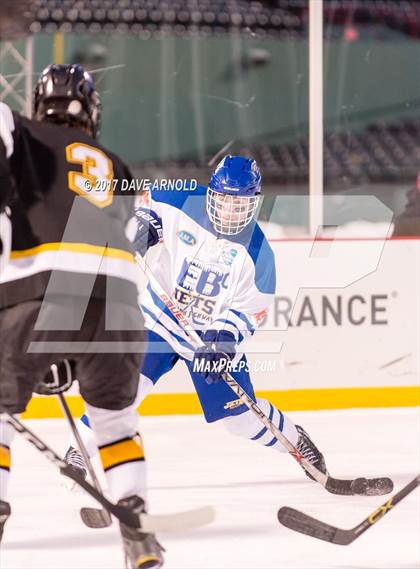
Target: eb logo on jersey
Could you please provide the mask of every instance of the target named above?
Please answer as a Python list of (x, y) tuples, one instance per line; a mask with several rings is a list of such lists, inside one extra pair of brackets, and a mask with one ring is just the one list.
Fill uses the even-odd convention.
[(200, 295), (211, 297), (219, 296), (221, 289), (228, 289), (227, 280), (229, 274), (212, 267), (206, 266), (197, 259), (187, 260), (185, 258), (177, 280), (179, 286), (187, 290), (196, 292)]

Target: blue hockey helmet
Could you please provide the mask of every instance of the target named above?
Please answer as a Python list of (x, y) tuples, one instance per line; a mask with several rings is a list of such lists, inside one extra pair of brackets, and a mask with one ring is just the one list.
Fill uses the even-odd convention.
[(249, 159), (239, 156), (227, 155), (218, 165), (212, 175), (207, 192), (207, 212), (215, 230), (222, 235), (234, 235), (239, 233), (250, 223), (254, 216), (259, 202), (259, 196), (261, 192), (261, 175), (255, 160)]

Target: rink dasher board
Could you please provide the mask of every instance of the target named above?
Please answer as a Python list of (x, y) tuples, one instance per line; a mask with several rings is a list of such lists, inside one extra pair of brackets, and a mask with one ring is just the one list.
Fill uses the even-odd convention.
[[(314, 409), (383, 406), (410, 406), (419, 404), (418, 384), (419, 350), (418, 326), (420, 275), (419, 267), (420, 239), (383, 240), (375, 238), (315, 242), (308, 240), (271, 240), (277, 263), (277, 291), (268, 315), (254, 335), (243, 347), (248, 357), (254, 384), (259, 392), (281, 400), (283, 409)], [(143, 414), (200, 413), (200, 407), (184, 365), (180, 361), (168, 376), (161, 381), (143, 404)], [(35, 398), (29, 409), (28, 417), (46, 417), (61, 416), (52, 403)], [(82, 409), (82, 402), (77, 397), (70, 402), (75, 413)], [(358, 264), (358, 257), (364, 261)]]

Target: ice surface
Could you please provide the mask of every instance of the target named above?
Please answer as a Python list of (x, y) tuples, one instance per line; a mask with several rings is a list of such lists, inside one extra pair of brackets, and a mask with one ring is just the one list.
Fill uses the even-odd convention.
[[(293, 532), (279, 525), (276, 516), (279, 506), (286, 505), (298, 508), (327, 522), (346, 528), (353, 527), (386, 499), (382, 497), (341, 497), (328, 494), (323, 488), (307, 479), (292, 458), (228, 434), (221, 425), (206, 425), (202, 417), (145, 417), (141, 421), (148, 456), (151, 512), (160, 513), (212, 503), (216, 509), (217, 517), (214, 525), (183, 533), (159, 535), (167, 551), (165, 568), (224, 569), (351, 569), (414, 569), (420, 566), (420, 525), (419, 490), (415, 491), (374, 527), (352, 544), (344, 547), (322, 542)], [(13, 516), (6, 527), (0, 559), (1, 569), (112, 569), (124, 568), (116, 522), (107, 530), (91, 530), (82, 525), (78, 513), (80, 506), (94, 503), (83, 495), (70, 493), (59, 485), (59, 476), (53, 466), (24, 440), (17, 436), (13, 448), (13, 475), (10, 488)], [(338, 477), (389, 475), (393, 478), (397, 491), (419, 472), (419, 409), (409, 408), (289, 413), (294, 420), (305, 427), (325, 454), (330, 472)], [(63, 455), (67, 445), (67, 427), (63, 420), (36, 420), (26, 422)]]

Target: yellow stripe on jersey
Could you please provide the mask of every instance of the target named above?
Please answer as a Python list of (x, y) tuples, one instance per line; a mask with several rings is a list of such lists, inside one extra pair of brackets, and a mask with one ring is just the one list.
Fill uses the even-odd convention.
[(108, 257), (122, 259), (134, 263), (134, 257), (130, 252), (119, 249), (104, 246), (100, 246), (83, 243), (51, 242), (53, 243), (46, 243), (29, 249), (18, 251), (12, 251), (10, 255), (11, 259), (18, 259), (31, 257), (43, 252), (50, 251), (59, 251), (92, 254)]
[(10, 450), (7, 446), (1, 445), (0, 446), (0, 468), (7, 470), (10, 470), (11, 462), (11, 455)]
[(103, 467), (105, 471), (129, 462), (142, 461), (144, 460), (144, 450), (141, 443), (140, 437), (128, 438), (120, 440), (110, 444), (99, 447), (99, 452)]

